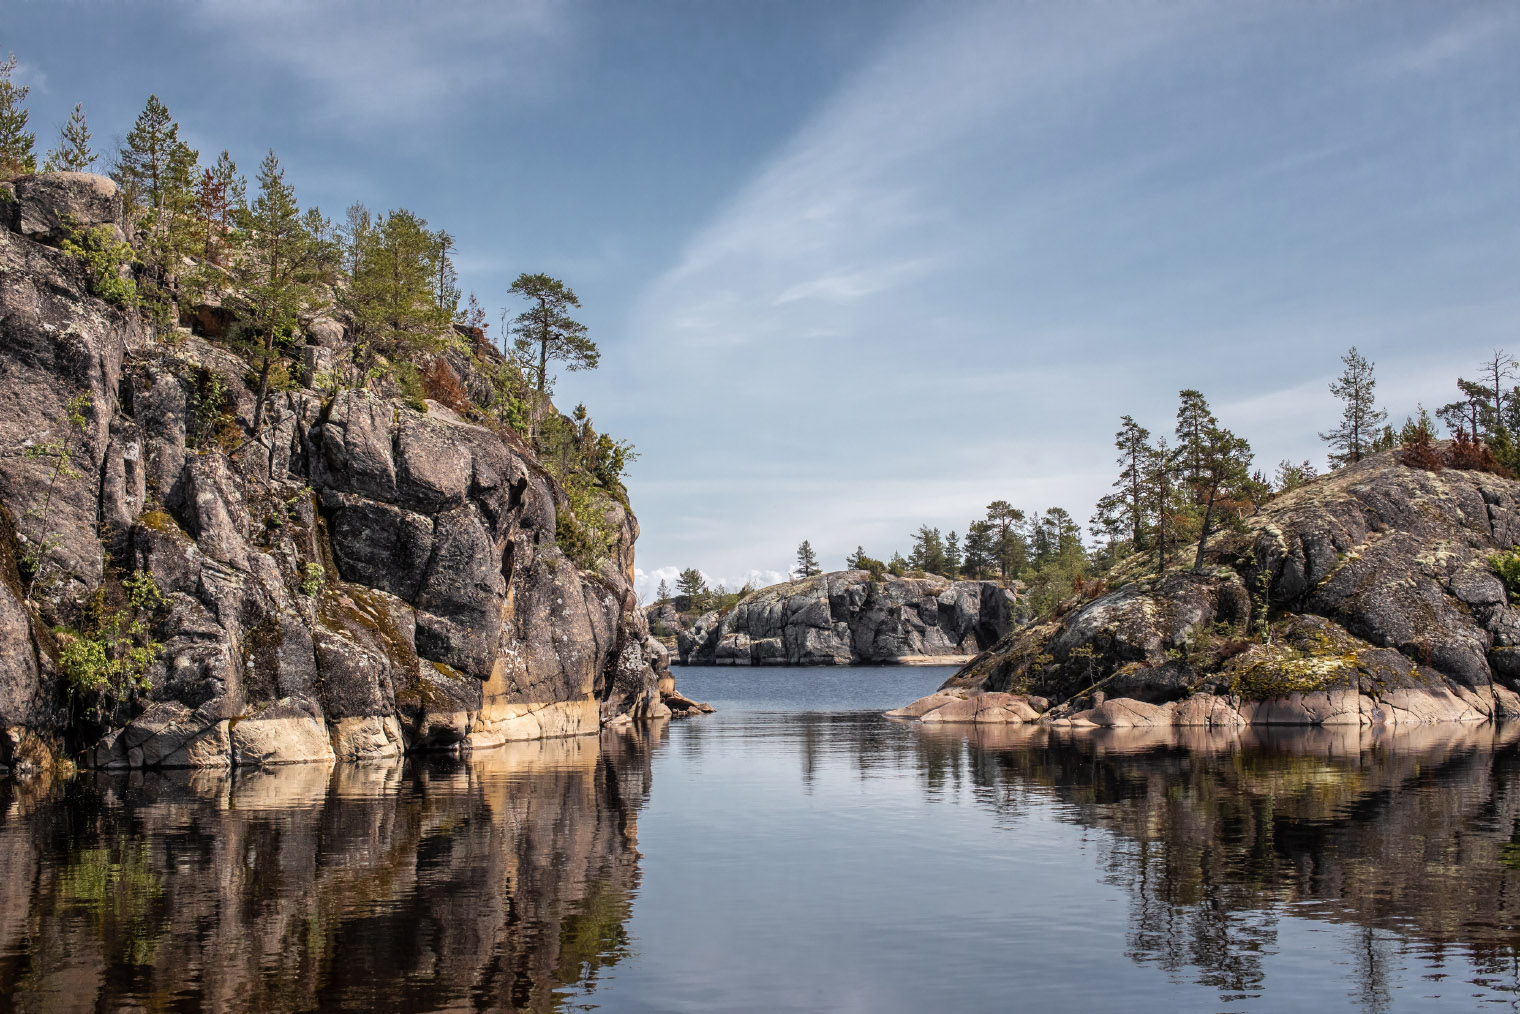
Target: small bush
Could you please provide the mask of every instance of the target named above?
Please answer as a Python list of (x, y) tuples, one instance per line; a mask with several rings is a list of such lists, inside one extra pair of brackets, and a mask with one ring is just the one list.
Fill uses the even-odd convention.
[(1520, 600), (1520, 549), (1512, 549), (1506, 552), (1491, 555), (1488, 561), (1503, 582), (1509, 594), (1511, 601)]
[(310, 562), (303, 567), (299, 589), (302, 594), (308, 596), (315, 596), (321, 589), (325, 581), (325, 569), (320, 563)]
[(1509, 478), (1511, 474), (1497, 460), (1488, 444), (1471, 436), (1464, 431), (1458, 431), (1455, 438), (1448, 446), (1445, 455), (1445, 465), (1454, 469), (1487, 472)]
[(434, 359), (422, 376), (422, 382), (427, 396), (457, 412), (463, 413), (471, 407), (468, 394), (452, 368), (443, 359)]
[(58, 631), (62, 647), (58, 661), (73, 697), (90, 699), (96, 715), (122, 701), (152, 688), (148, 674), (163, 646), (150, 636), (149, 625), (153, 612), (165, 602), (151, 575), (137, 570), (122, 582), (118, 603), (110, 604), (105, 584), (94, 594), (86, 610), (87, 623), (84, 632)]
[(1440, 472), (1445, 464), (1428, 431), (1421, 430), (1411, 439), (1404, 443), (1398, 459), (1406, 466), (1434, 472)]
[(81, 234), (76, 230), (59, 244), (62, 250), (82, 263), (86, 270), (89, 292), (111, 304), (127, 308), (139, 307), (140, 301), (135, 282), (129, 277), (123, 278), (123, 268), (132, 262), (133, 254), (129, 245), (116, 239), (112, 226), (99, 225)]

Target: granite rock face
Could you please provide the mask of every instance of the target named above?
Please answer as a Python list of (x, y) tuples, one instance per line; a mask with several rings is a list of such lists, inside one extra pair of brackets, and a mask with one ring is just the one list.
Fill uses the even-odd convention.
[(1481, 472), (1447, 469), (1436, 473), (1406, 466), (1390, 451), (1333, 473), (1272, 501), (1239, 528), (1210, 540), (1204, 572), (1178, 571), (1157, 578), (1132, 562), (1131, 580), (1087, 602), (1073, 603), (1050, 619), (1018, 628), (967, 665), (945, 685), (962, 692), (1034, 693), (1056, 703), (1042, 720), (1106, 726), (1289, 724), (1404, 724), (1520, 716), (1520, 616), (1490, 559), (1520, 544), (1520, 483)]
[(1024, 606), (1015, 591), (987, 581), (953, 581), (940, 577), (875, 579), (866, 570), (827, 573), (762, 589), (744, 598), (726, 616), (708, 613), (678, 635), (681, 664), (756, 665), (838, 665), (891, 662), (931, 656), (968, 656), (989, 647), (1011, 629)]
[[(30, 235), (0, 228), (0, 636), (0, 768), (24, 769), (41, 753), (68, 751), (99, 767), (209, 766), (385, 756), (420, 747), (465, 750), (521, 739), (593, 733), (615, 716), (665, 717), (658, 680), (668, 675), (665, 649), (651, 638), (631, 587), (637, 522), (621, 505), (607, 508), (615, 545), (592, 570), (580, 569), (555, 542), (566, 495), (515, 435), (486, 427), (435, 401), (424, 412), (366, 390), (294, 388), (272, 395), (259, 436), (251, 433), (255, 402), (248, 364), (225, 348), (183, 330), (162, 342), (134, 315), (90, 296), (81, 266), (51, 243), (47, 211), (88, 221), (119, 214), (110, 182), (82, 174), (42, 174), (16, 183)], [(150, 688), (98, 710), (68, 700), (59, 652), (96, 601), (120, 602), (124, 578), (139, 571), (150, 576), (164, 599), (151, 615), (152, 636), (164, 646), (148, 673)], [(216, 434), (203, 414), (209, 378), (226, 392)], [(342, 327), (319, 315), (307, 339), (340, 343)]]

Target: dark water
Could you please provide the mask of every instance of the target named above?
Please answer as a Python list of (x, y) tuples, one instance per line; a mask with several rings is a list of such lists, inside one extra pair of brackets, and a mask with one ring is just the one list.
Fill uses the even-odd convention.
[(271, 773), (87, 776), (54, 785), (0, 783), (0, 1011), (544, 1010), (674, 1011), (1372, 1011), (1475, 1010), (1520, 1006), (1520, 729), (1431, 729), (1373, 739), (1354, 730), (1257, 731), (1234, 735), (943, 729), (886, 721), (877, 713), (932, 689), (946, 672), (921, 669), (679, 670), (683, 690), (720, 706), (717, 715), (631, 733), (510, 747), (464, 762), (439, 759), (376, 767), (292, 767)]

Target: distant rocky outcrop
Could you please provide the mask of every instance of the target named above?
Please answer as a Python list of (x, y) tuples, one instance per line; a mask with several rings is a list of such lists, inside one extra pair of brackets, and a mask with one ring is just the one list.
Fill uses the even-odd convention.
[[(257, 766), (292, 761), (369, 758), (418, 749), (469, 750), (518, 739), (586, 734), (614, 721), (670, 715), (661, 693), (673, 693), (664, 648), (650, 636), (632, 590), (636, 520), (621, 502), (606, 501), (611, 550), (583, 569), (557, 543), (557, 527), (573, 516), (566, 493), (515, 434), (476, 412), (470, 391), (486, 399), (500, 355), (487, 344), (457, 342), (418, 368), (450, 380), (451, 402), (404, 400), (365, 389), (331, 305), (308, 312), (301, 339), (308, 369), (270, 397), (260, 434), (252, 431), (257, 381), (236, 351), (212, 340), (193, 306), (184, 327), (160, 337), (136, 314), (93, 297), (84, 265), (52, 244), (69, 228), (124, 225), (114, 183), (85, 173), (23, 176), (0, 193), (0, 334), (0, 663), (0, 772), (38, 770), (64, 751), (98, 767)], [(161, 599), (136, 613), (160, 648), (131, 693), (103, 697), (67, 678), (61, 661), (86, 625), (126, 614), (127, 586), (135, 574), (147, 575)]]
[[(913, 706), (923, 720), (933, 719), (938, 705), (950, 707), (943, 720), (986, 722), (1034, 720), (1100, 726), (1422, 723), (1520, 716), (1520, 615), (1491, 559), (1520, 545), (1520, 482), (1477, 471), (1413, 469), (1387, 451), (1274, 499), (1260, 513), (1209, 542), (1205, 569), (1145, 576), (1145, 562), (1133, 561), (1115, 575), (1131, 579), (1090, 601), (1070, 604), (1053, 617), (1017, 629), (952, 677), (939, 697)], [(1053, 706), (1029, 708), (1027, 694)]]
[[(758, 665), (835, 665), (885, 663), (969, 656), (990, 646), (1011, 630), (1024, 607), (1016, 591), (988, 581), (955, 581), (935, 576), (915, 578), (876, 578), (865, 570), (852, 570), (822, 574), (765, 588), (748, 595), (725, 615), (708, 612), (677, 633), (680, 664)], [(675, 617), (656, 606), (650, 609), (666, 627)]]

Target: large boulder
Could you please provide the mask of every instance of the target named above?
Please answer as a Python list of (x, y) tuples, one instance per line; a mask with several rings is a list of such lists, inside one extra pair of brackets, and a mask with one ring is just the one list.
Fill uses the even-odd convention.
[(125, 239), (122, 199), (117, 184), (106, 176), (79, 172), (46, 172), (19, 177), (13, 184), (16, 197), (14, 228), (24, 236), (44, 243), (56, 243), (76, 232), (83, 232), (100, 225), (111, 227), (118, 242)]

